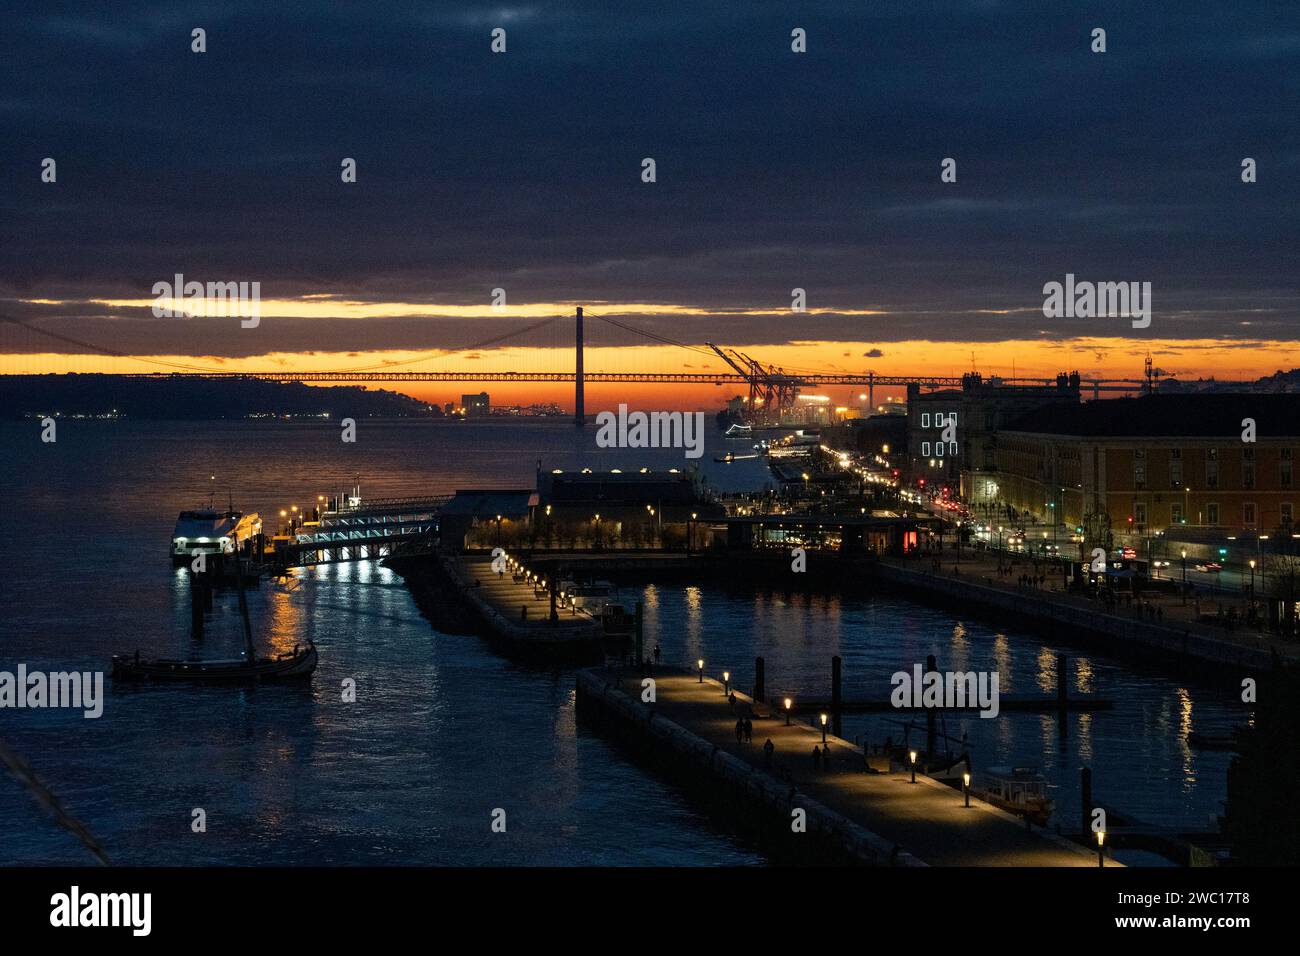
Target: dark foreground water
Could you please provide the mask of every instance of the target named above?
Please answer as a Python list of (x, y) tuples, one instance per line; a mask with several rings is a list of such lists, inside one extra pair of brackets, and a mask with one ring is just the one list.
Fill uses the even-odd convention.
[[(763, 862), (750, 846), (716, 829), (676, 792), (574, 722), (572, 672), (525, 669), (501, 659), (476, 638), (439, 634), (420, 618), (399, 577), (372, 564), (342, 564), (307, 571), (287, 585), (264, 584), (250, 602), (257, 640), (281, 650), (312, 636), (321, 651), (320, 667), (308, 688), (108, 688), (104, 716), (91, 721), (72, 711), (0, 709), (0, 731), (119, 862), (139, 864), (737, 864)], [(365, 497), (441, 493), (464, 487), (529, 486), (535, 467), (683, 467), (679, 452), (596, 451), (593, 434), (564, 425), (362, 424), (356, 445), (339, 443), (337, 425), (101, 423), (62, 421), (55, 445), (41, 444), (36, 423), (1, 425), (0, 489), (7, 530), (0, 609), (0, 669), (106, 669), (111, 653), (178, 654), (189, 651), (187, 591), (165, 554), (177, 511), (204, 503), (213, 485), (239, 507), (271, 514), (360, 480)], [(658, 585), (630, 590), (647, 603), (647, 640), (661, 644), (666, 663), (704, 658), (747, 688), (755, 653), (767, 656), (770, 686), (826, 693), (830, 655), (844, 656), (847, 694), (887, 686), (889, 673), (935, 652), (944, 668), (999, 670), (1004, 693), (1053, 689), (1056, 644), (897, 600), (748, 593)], [(1188, 731), (1224, 732), (1240, 711), (1217, 690), (1170, 680), (1096, 655), (1078, 655), (1077, 687), (1115, 698), (1115, 711), (1072, 718), (1070, 739), (1059, 743), (1054, 718), (1023, 714), (949, 724), (949, 734), (969, 733), (978, 762), (1041, 765), (1054, 782), (1064, 819), (1076, 818), (1078, 767), (1092, 765), (1099, 795), (1142, 818), (1201, 827), (1220, 807), (1227, 756), (1189, 749)], [(0, 775), (0, 863), (83, 863), (90, 857), (6, 775)], [(768, 479), (761, 462), (711, 463), (725, 443), (712, 438), (702, 465), (721, 488), (760, 487)], [(219, 594), (204, 653), (236, 652), (241, 641), (234, 599)], [(848, 717), (844, 735), (898, 736), (902, 729), (877, 717)], [(506, 810), (507, 833), (494, 835), (488, 826), (495, 808)], [(206, 813), (207, 833), (190, 830), (195, 808)], [(356, 703), (341, 700), (347, 678), (356, 681)]]

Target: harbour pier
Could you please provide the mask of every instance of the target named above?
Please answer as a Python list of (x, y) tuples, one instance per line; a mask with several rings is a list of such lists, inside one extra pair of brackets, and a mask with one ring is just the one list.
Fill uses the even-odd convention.
[[(881, 757), (866, 757), (858, 746), (833, 734), (824, 735), (831, 757), (821, 769), (813, 767), (813, 748), (822, 746), (823, 731), (780, 714), (769, 705), (729, 688), (736, 698), (734, 705), (720, 682), (697, 673), (656, 668), (648, 676), (635, 669), (606, 667), (580, 671), (577, 680), (577, 706), (581, 720), (625, 744), (647, 763), (707, 799), (725, 819), (757, 833), (771, 857), (787, 862), (880, 865), (1097, 867), (1097, 854), (1053, 833), (1029, 827), (1020, 819), (972, 796), (967, 807), (963, 792), (924, 776), (892, 772)], [(743, 712), (753, 721), (752, 741), (737, 742), (734, 724)], [(805, 812), (806, 832), (794, 831), (798, 809)], [(643, 702), (648, 680), (653, 680), (654, 701)], [(769, 739), (775, 747), (769, 760), (763, 747)], [(1104, 858), (1104, 866), (1122, 865)]]
[(509, 573), (498, 573), (492, 569), (492, 557), (483, 555), (439, 555), (423, 558), (418, 572), (408, 567), (398, 568), (409, 579), (419, 573), (436, 576), (444, 587), (453, 591), (478, 625), (477, 630), (490, 640), (500, 643), (508, 652), (522, 656), (561, 660), (591, 661), (599, 659), (603, 652), (604, 634), (601, 622), (583, 610), (554, 601), (550, 588)]

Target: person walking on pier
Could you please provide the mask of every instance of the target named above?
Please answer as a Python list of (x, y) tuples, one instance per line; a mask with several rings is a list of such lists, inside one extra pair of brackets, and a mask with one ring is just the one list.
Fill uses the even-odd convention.
[(658, 643), (654, 646), (653, 653), (654, 661), (656, 665), (660, 662), (661, 652), (660, 647)]
[(742, 719), (738, 718), (735, 725), (735, 733), (738, 744), (742, 743), (744, 734), (744, 723)]
[(752, 743), (752, 732), (753, 728), (752, 721), (748, 718), (744, 718), (744, 737), (746, 743)]
[(772, 766), (772, 760), (775, 748), (773, 743), (769, 737), (764, 744), (764, 750), (765, 768), (770, 770)]
[(822, 756), (820, 747), (814, 746), (812, 755), (814, 772), (820, 772), (822, 768)]

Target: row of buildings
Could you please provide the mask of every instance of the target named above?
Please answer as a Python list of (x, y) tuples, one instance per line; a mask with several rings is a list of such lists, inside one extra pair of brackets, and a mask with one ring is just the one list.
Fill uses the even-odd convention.
[(1201, 528), (1267, 533), (1293, 529), (1300, 497), (1293, 465), (1300, 452), (1300, 395), (1251, 393), (1152, 395), (1082, 403), (1077, 372), (1059, 376), (1054, 386), (1011, 386), (967, 374), (960, 389), (923, 393), (915, 386), (909, 389), (904, 455), (894, 456), (912, 485), (951, 486), (977, 510), (1009, 506), (1045, 522), (1139, 534)]

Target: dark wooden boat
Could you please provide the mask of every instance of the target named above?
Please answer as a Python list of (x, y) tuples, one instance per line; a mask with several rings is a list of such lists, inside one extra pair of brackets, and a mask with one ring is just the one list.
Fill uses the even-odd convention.
[(318, 655), (314, 643), (309, 641), (306, 647), (296, 647), (292, 652), (259, 659), (244, 657), (223, 660), (211, 659), (163, 659), (145, 660), (135, 656), (114, 655), (112, 659), (112, 675), (113, 679), (151, 681), (172, 680), (217, 683), (230, 683), (300, 679), (309, 678), (316, 667)]
[(234, 551), (238, 597), (243, 629), (245, 650), (239, 658), (225, 659), (166, 659), (142, 660), (137, 652), (133, 655), (114, 655), (112, 659), (112, 677), (116, 680), (153, 681), (183, 681), (226, 684), (251, 682), (308, 679), (316, 668), (318, 656), (314, 643), (309, 640), (306, 647), (295, 646), (292, 652), (258, 659), (253, 645), (238, 545)]

